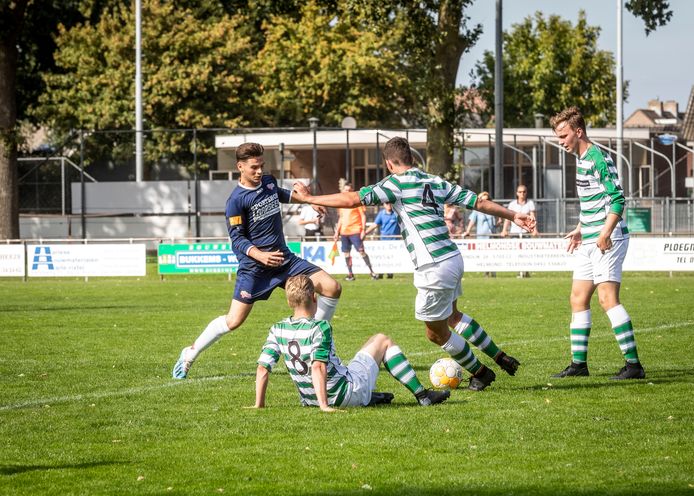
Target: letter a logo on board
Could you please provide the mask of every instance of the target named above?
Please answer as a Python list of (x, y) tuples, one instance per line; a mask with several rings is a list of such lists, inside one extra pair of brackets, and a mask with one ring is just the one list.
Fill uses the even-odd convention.
[(54, 267), (52, 259), (51, 250), (49, 246), (37, 246), (34, 253), (32, 266), (32, 270), (37, 270), (40, 265), (45, 265), (48, 270), (54, 270)]

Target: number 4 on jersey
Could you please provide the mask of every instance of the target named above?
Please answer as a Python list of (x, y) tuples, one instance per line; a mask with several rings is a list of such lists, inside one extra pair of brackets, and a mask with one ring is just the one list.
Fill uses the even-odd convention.
[(430, 184), (425, 184), (422, 196), (422, 205), (433, 208), (437, 213), (439, 208), (432, 190)]

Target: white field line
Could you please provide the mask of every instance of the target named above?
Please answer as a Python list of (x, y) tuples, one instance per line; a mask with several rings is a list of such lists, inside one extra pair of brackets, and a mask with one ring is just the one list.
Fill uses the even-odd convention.
[[(53, 404), (74, 402), (138, 394), (161, 389), (180, 386), (186, 384), (233, 379), (249, 376), (247, 374), (216, 376), (195, 379), (175, 380), (161, 384), (129, 388), (123, 390), (88, 393), (69, 396), (43, 398), (12, 404), (0, 406), (0, 412)], [(649, 328), (636, 329), (635, 334), (649, 333), (694, 325), (694, 321), (686, 321), (682, 322), (672, 323)], [(507, 342), (501, 344), (506, 345), (523, 345), (537, 342), (560, 341), (569, 341), (568, 333), (561, 337), (541, 338)], [(424, 356), (442, 353), (438, 348), (430, 351), (407, 353), (407, 356)], [(600, 335), (592, 339), (615, 339), (610, 335)]]
[[(545, 337), (541, 338), (512, 341), (497, 342), (498, 345), (508, 346), (509, 345), (525, 345), (539, 342), (543, 343), (547, 342), (566, 341), (570, 339), (567, 326), (565, 336)], [(694, 325), (694, 321), (685, 321), (681, 322), (671, 323), (648, 328), (635, 328), (634, 332), (636, 336), (646, 333), (650, 333)], [(437, 348), (430, 351), (406, 353), (407, 356), (423, 356), (427, 355), (440, 354), (441, 350)], [(614, 334), (602, 334), (598, 336), (591, 336), (591, 340), (609, 340), (614, 339)]]
[(174, 380), (161, 384), (129, 388), (117, 391), (109, 391), (89, 393), (58, 397), (52, 397), (26, 401), (14, 404), (4, 405), (0, 406), (0, 411), (6, 411), (32, 407), (49, 405), (59, 403), (65, 403), (116, 397), (143, 393), (155, 390), (180, 386), (185, 384), (214, 381), (218, 381), (228, 379), (240, 378), (244, 375), (225, 375), (221, 376), (204, 377), (196, 379)]

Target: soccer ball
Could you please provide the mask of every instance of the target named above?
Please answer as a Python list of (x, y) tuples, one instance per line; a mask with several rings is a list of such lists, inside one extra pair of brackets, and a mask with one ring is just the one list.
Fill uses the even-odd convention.
[(463, 374), (463, 368), (454, 360), (448, 357), (439, 359), (431, 366), (429, 374), (430, 380), (435, 389), (454, 389), (458, 387), (462, 380)]

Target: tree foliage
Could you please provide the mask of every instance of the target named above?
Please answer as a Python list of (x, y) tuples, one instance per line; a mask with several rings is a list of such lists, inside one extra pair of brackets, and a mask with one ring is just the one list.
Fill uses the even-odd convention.
[[(247, 61), (252, 55), (250, 38), (242, 32), (246, 18), (222, 13), (215, 17), (199, 16), (201, 12), (158, 0), (143, 1), (142, 18), (143, 119), (147, 128), (187, 128), (238, 127), (248, 125), (253, 119), (254, 106), (248, 104), (254, 88), (252, 76)], [(84, 129), (133, 129), (135, 122), (135, 59), (134, 55), (135, 37), (134, 9), (127, 5), (115, 7), (110, 15), (101, 17), (94, 23), (87, 21), (70, 29), (60, 26), (55, 57), (59, 71), (44, 74), (46, 89), (34, 110), (34, 115), (55, 130)], [(178, 152), (186, 141), (182, 135), (160, 133), (154, 137), (155, 148), (147, 151), (157, 154)]]
[(669, 7), (669, 2), (664, 0), (627, 0), (625, 6), (634, 16), (639, 17), (644, 20), (646, 36), (655, 30), (660, 26), (666, 25), (670, 20), (673, 14)]
[[(510, 127), (534, 127), (534, 117), (536, 113), (551, 115), (560, 109), (573, 105), (580, 106), (590, 126), (604, 126), (615, 121), (616, 78), (614, 71), (614, 59), (612, 53), (597, 49), (597, 44), (600, 28), (587, 25), (585, 12), (581, 11), (576, 26), (554, 14), (546, 19), (540, 11), (511, 28), (510, 32), (504, 33), (503, 48), (504, 88), (504, 125)], [(487, 51), (475, 69), (475, 84), (489, 109), (494, 109), (494, 53)], [(493, 118), (493, 113), (489, 110), (483, 118), (489, 125)]]
[(353, 116), (363, 126), (394, 125), (399, 126), (412, 107), (412, 87), (410, 79), (399, 69), (400, 53), (376, 32), (365, 28), (356, 17), (342, 10), (330, 10), (310, 1), (301, 8), (298, 20), (279, 15), (272, 15), (262, 25), (265, 41), (253, 66), (260, 83), (257, 96), (263, 124), (273, 126), (306, 125), (308, 116), (318, 117), (324, 126), (337, 126), (345, 116)]

